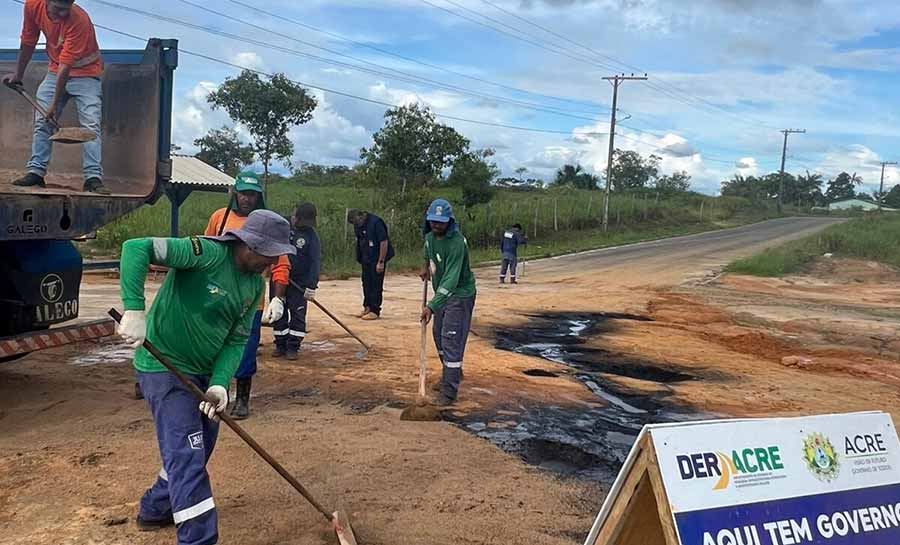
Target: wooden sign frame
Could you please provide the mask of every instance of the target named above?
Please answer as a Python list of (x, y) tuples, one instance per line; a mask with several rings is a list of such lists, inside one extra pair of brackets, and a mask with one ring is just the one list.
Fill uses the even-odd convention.
[(657, 456), (651, 436), (653, 428), (645, 428), (638, 437), (601, 510), (584, 545), (679, 545), (674, 519), (659, 468)]

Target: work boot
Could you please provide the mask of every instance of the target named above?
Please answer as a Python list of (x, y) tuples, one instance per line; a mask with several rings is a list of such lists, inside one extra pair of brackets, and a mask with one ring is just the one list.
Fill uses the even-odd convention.
[(296, 361), (299, 359), (298, 356), (298, 352), (295, 350), (288, 350), (286, 353), (286, 359), (289, 361)]
[(499, 280), (500, 284), (505, 284), (505, 278), (501, 277)]
[(512, 279), (511, 279), (510, 283), (513, 284), (518, 284), (517, 280), (514, 278)]
[(174, 520), (171, 515), (167, 518), (159, 520), (147, 520), (142, 518), (139, 513), (136, 518), (136, 523), (139, 530), (144, 532), (155, 531), (171, 526), (174, 526)]
[(46, 187), (45, 181), (43, 177), (35, 173), (29, 172), (26, 175), (13, 181), (12, 185), (20, 187)]
[(364, 307), (362, 312), (354, 315), (359, 318), (363, 318), (365, 316), (370, 313), (370, 309), (368, 307)]
[(431, 387), (431, 391), (435, 393), (440, 393), (442, 389), (442, 382), (440, 381), (436, 381)]
[(143, 393), (142, 393), (139, 382), (135, 382), (134, 387), (134, 397), (136, 400), (140, 400), (144, 399)]
[(368, 313), (362, 316), (361, 319), (364, 320), (369, 321), (378, 320), (380, 317), (380, 315), (372, 312), (368, 312)]
[(99, 177), (91, 177), (86, 179), (84, 185), (84, 191), (94, 193), (100, 195), (110, 195), (111, 193), (104, 185)]
[(250, 413), (249, 408), (249, 404), (252, 379), (248, 378), (249, 379), (238, 379), (236, 386), (236, 396), (235, 403), (230, 414), (235, 420), (242, 420), (248, 418)]
[(273, 351), (272, 356), (274, 358), (281, 358), (285, 356), (286, 355), (286, 351), (284, 348), (276, 346), (275, 350)]
[(433, 405), (440, 407), (446, 407), (454, 404), (456, 400), (448, 397), (441, 393), (440, 393), (433, 397)]

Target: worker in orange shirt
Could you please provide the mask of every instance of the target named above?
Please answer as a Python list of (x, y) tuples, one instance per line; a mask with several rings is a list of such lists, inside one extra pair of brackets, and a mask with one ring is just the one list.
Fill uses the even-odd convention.
[(20, 86), (42, 32), (46, 39), (46, 52), (49, 58), (49, 71), (36, 91), (36, 99), (48, 112), (47, 118), (38, 115), (35, 120), (32, 147), (32, 155), (26, 166), (27, 172), (23, 177), (13, 181), (13, 185), (27, 187), (44, 187), (46, 174), (51, 157), (52, 144), (49, 139), (56, 130), (51, 120), (58, 120), (68, 100), (75, 99), (80, 126), (92, 131), (97, 138), (82, 145), (82, 159), (85, 191), (106, 195), (110, 193), (102, 182), (101, 147), (102, 79), (103, 64), (92, 21), (86, 12), (72, 0), (25, 0), (24, 5), (24, 18), (15, 73), (2, 76), (3, 83)]
[[(254, 319), (252, 329), (239, 366), (235, 374), (237, 385), (235, 402), (230, 415), (236, 419), (246, 419), (249, 415), (249, 401), (253, 377), (257, 369), (257, 352), (260, 341), (262, 323), (273, 323), (281, 318), (284, 312), (285, 295), (289, 283), (290, 263), (283, 255), (271, 270), (271, 274), (274, 294), (267, 306), (263, 300)], [(227, 208), (219, 209), (213, 213), (204, 232), (204, 236), (219, 236), (223, 232), (239, 229), (253, 210), (265, 209), (264, 194), (258, 177), (253, 171), (243, 171), (235, 178), (234, 197)]]

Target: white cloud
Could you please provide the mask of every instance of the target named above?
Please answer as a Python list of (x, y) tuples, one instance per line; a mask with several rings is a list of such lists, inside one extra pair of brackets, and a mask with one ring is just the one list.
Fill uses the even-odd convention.
[(265, 66), (264, 62), (261, 56), (255, 52), (249, 51), (245, 52), (240, 52), (233, 55), (230, 60), (231, 63), (251, 69), (256, 70), (262, 70)]

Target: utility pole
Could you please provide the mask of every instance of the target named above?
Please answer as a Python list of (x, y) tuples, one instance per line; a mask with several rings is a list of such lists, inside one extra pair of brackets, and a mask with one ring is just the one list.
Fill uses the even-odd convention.
[(613, 95), (609, 136), (609, 144), (606, 183), (603, 210), (603, 229), (605, 233), (608, 229), (608, 218), (613, 164), (614, 144), (616, 124), (617, 102), (618, 89), (620, 84), (625, 81), (642, 80), (648, 80), (647, 73), (642, 76), (635, 76), (633, 73), (629, 76), (623, 74), (603, 78), (611, 83), (613, 87)]
[(779, 180), (779, 189), (777, 207), (779, 215), (782, 213), (783, 203), (785, 165), (788, 134), (806, 134), (806, 129), (785, 129), (781, 131), (784, 135), (784, 139)]
[(878, 211), (881, 212), (884, 195), (884, 183), (885, 167), (889, 165), (897, 165), (897, 162), (881, 162), (881, 175), (879, 195), (878, 202)]

